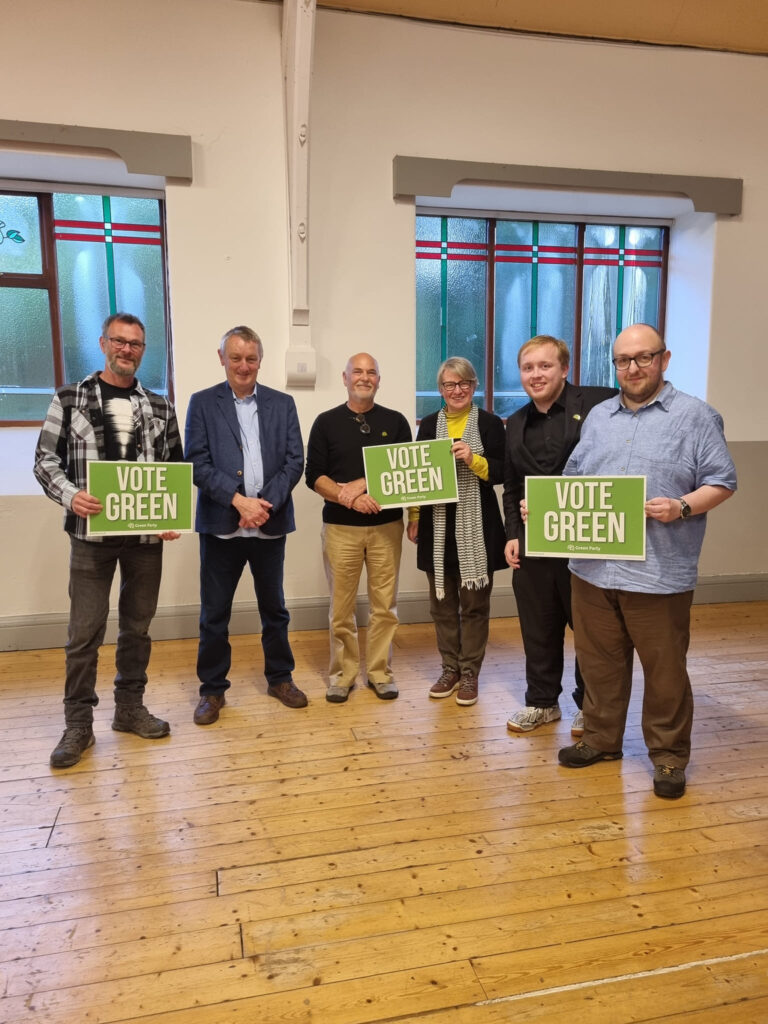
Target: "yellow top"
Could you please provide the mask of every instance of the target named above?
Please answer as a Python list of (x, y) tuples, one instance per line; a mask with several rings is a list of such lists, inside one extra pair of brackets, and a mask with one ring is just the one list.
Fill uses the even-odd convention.
[[(469, 408), (458, 413), (449, 413), (446, 408), (446, 422), (449, 437), (457, 440), (462, 437), (469, 415)], [(483, 456), (474, 453), (469, 468), (481, 479), (487, 482), (489, 475), (489, 469), (487, 459)], [(408, 522), (419, 521), (419, 507), (415, 506), (408, 509)]]

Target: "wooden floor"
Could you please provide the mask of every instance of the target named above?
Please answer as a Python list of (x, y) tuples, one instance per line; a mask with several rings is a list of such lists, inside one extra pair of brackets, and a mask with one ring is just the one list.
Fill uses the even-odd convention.
[(385, 703), (359, 687), (343, 707), (324, 701), (325, 632), (293, 634), (298, 680), (311, 697), (309, 710), (289, 711), (265, 694), (258, 637), (236, 638), (233, 688), (219, 724), (203, 729), (191, 723), (197, 697), (192, 640), (155, 644), (148, 705), (173, 723), (171, 738), (153, 742), (110, 731), (112, 648), (105, 648), (95, 745), (74, 769), (52, 772), (47, 759), (61, 732), (62, 651), (0, 654), (0, 706), (4, 726), (0, 800), (0, 1021), (62, 1023), (140, 1021), (144, 1024), (365, 1024), (473, 1024), (672, 1021), (688, 1024), (766, 1024), (768, 1007), (768, 603), (695, 607), (690, 669), (697, 704), (688, 793), (677, 803), (656, 799), (639, 726), (639, 691), (630, 713), (623, 760), (573, 772), (556, 766), (556, 752), (570, 741), (571, 697), (562, 698), (563, 720), (524, 737), (507, 734), (505, 720), (523, 702), (523, 664), (517, 619), (495, 620), (476, 707), (426, 699), (438, 668), (431, 626), (401, 627), (394, 659), (401, 699)]

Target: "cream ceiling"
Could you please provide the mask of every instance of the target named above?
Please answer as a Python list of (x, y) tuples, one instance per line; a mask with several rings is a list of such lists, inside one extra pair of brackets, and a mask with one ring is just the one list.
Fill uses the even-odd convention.
[(359, 12), (394, 15), (426, 20), (527, 32), (694, 47), (763, 55), (768, 55), (768, 0), (645, 0), (641, 3), (631, 0), (316, 0), (319, 7)]

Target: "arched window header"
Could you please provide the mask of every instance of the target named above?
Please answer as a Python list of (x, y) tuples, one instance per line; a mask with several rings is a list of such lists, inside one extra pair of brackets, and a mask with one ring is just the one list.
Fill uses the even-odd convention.
[(692, 200), (695, 211), (734, 216), (741, 213), (743, 184), (742, 179), (696, 176), (489, 163), (401, 156), (395, 156), (393, 163), (393, 198), (413, 198), (417, 196), (449, 197), (455, 185), (462, 183), (490, 183), (520, 187), (574, 189), (594, 191), (614, 191), (666, 195), (684, 195)]
[(114, 152), (124, 163), (130, 173), (160, 176), (188, 183), (192, 182), (192, 159), (191, 138), (186, 136), (45, 123), (0, 120), (0, 143), (73, 147)]

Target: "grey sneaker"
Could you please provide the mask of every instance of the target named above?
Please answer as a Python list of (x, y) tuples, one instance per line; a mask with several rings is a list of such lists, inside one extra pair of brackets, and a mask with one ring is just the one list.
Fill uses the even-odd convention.
[(655, 795), (663, 798), (674, 799), (682, 797), (685, 791), (686, 781), (684, 770), (676, 767), (665, 765), (655, 765), (653, 786)]
[(584, 732), (584, 719), (582, 710), (577, 710), (577, 711), (573, 718), (571, 728), (571, 735), (575, 738), (580, 738)]
[(507, 723), (508, 730), (519, 733), (531, 731), (542, 725), (559, 720), (561, 716), (560, 707), (556, 705), (552, 707), (543, 708), (528, 706), (511, 716)]
[(116, 704), (112, 726), (112, 730), (133, 733), (145, 739), (155, 739), (167, 736), (170, 732), (170, 724), (152, 715), (143, 704)]
[(387, 681), (378, 683), (368, 680), (367, 684), (376, 694), (381, 700), (391, 700), (396, 699), (399, 695), (399, 691), (394, 681)]
[(73, 766), (79, 762), (84, 751), (93, 745), (95, 741), (92, 728), (84, 726), (80, 727), (67, 727), (64, 732), (59, 742), (50, 755), (50, 766), (56, 768), (64, 768)]
[(347, 701), (349, 693), (353, 686), (348, 687), (335, 682), (328, 685), (326, 693), (326, 701), (333, 703), (343, 703)]

